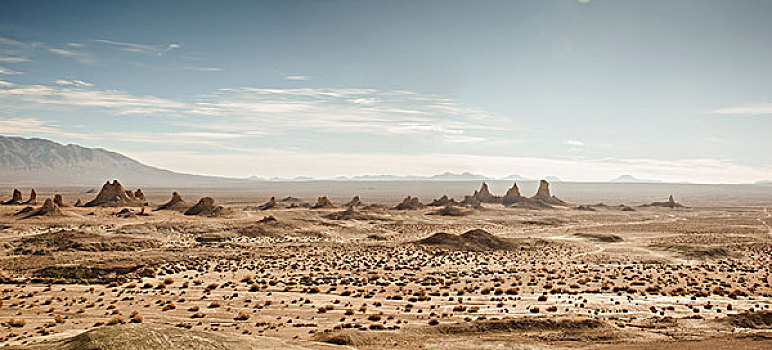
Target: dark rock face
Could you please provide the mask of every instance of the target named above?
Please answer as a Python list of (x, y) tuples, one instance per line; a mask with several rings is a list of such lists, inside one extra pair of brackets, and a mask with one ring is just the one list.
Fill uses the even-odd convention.
[(69, 206), (65, 203), (61, 194), (55, 194), (53, 199), (54, 203), (60, 207), (66, 207)]
[[(125, 189), (116, 179), (112, 183), (106, 182), (102, 187), (96, 198), (84, 205), (87, 207), (96, 207), (94, 206), (109, 207), (136, 206), (142, 206), (144, 203), (144, 194), (141, 199), (138, 199), (134, 193)], [(140, 195), (143, 192), (138, 191)]]
[(311, 208), (313, 209), (330, 208), (334, 208), (334, 206), (327, 196), (321, 196), (323, 197), (318, 197), (316, 204)]
[(121, 218), (135, 218), (137, 215), (129, 209), (128, 208), (124, 208), (114, 215)]
[(37, 199), (37, 195), (35, 190), (33, 189), (31, 189), (29, 199), (22, 204), (34, 205), (37, 204), (36, 197)]
[(2, 203), (2, 204), (7, 205), (18, 205), (23, 203), (23, 200), (21, 192), (18, 189), (14, 189), (11, 199)]
[(399, 204), (395, 207), (395, 209), (400, 210), (413, 210), (422, 208), (424, 206), (422, 205), (417, 197), (414, 197), (408, 196)]
[(223, 206), (218, 206), (213, 198), (209, 197), (202, 197), (197, 204), (185, 211), (184, 215), (212, 216), (219, 216), (227, 214), (227, 210)]
[(173, 192), (170, 201), (158, 207), (156, 210), (168, 210), (183, 211), (187, 210), (190, 206), (181, 196), (178, 192)]

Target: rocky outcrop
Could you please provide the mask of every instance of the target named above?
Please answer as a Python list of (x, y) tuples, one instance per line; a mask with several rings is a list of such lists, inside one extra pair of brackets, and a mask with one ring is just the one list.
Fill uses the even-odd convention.
[(162, 205), (155, 209), (156, 211), (161, 210), (186, 211), (190, 206), (181, 196), (178, 192), (172, 192), (172, 198), (168, 202)]
[(73, 205), (76, 207), (80, 207), (83, 206), (82, 200), (79, 197), (76, 201), (77, 202)]
[(415, 197), (407, 196), (402, 202), (395, 207), (396, 210), (414, 210), (419, 209), (423, 207), (423, 204), (419, 201), (418, 197)]
[(359, 212), (353, 207), (347, 207), (347, 209), (343, 211), (331, 213), (323, 216), (325, 218), (333, 220), (379, 220), (380, 217)]
[(507, 191), (505, 195), (502, 199), (502, 204), (507, 206), (511, 205), (515, 203), (523, 202), (525, 199), (521, 194), (517, 185), (517, 183), (513, 183), (513, 186)]
[(421, 245), (438, 247), (453, 250), (489, 251), (490, 250), (508, 250), (513, 249), (517, 246), (512, 242), (508, 240), (500, 238), (481, 229), (475, 229), (466, 232), (460, 235), (456, 235), (445, 233), (437, 233), (427, 238), (420, 240), (414, 243)]
[(263, 204), (258, 207), (259, 210), (265, 210), (274, 209), (278, 207), (278, 204), (275, 198), (274, 196), (270, 197), (269, 201)]
[(549, 205), (564, 205), (567, 203), (554, 196), (550, 194), (549, 183), (545, 180), (540, 180), (539, 187), (536, 194), (530, 199)]
[(137, 189), (134, 193), (134, 198), (143, 202), (145, 202), (145, 197), (143, 192), (141, 189)]
[(645, 205), (642, 206), (647, 207), (658, 207), (677, 208), (684, 207), (684, 206), (677, 202), (675, 200), (672, 194), (670, 194), (667, 202), (653, 202), (649, 204)]
[(470, 214), (472, 211), (468, 209), (463, 209), (460, 207), (451, 205), (447, 205), (442, 208), (429, 214), (429, 215), (450, 216), (464, 216)]
[(212, 217), (219, 216), (227, 214), (227, 209), (221, 206), (218, 206), (213, 198), (209, 197), (202, 197), (198, 203), (184, 212), (184, 215), (208, 216)]
[(549, 183), (545, 180), (540, 180), (538, 189), (536, 194), (535, 194), (534, 198), (543, 199), (552, 198), (549, 187)]
[(438, 207), (457, 204), (454, 199), (450, 198), (447, 195), (443, 195), (443, 196), (437, 199), (435, 199), (426, 206)]
[(134, 212), (127, 208), (123, 208), (123, 209), (116, 213), (115, 216), (122, 218), (134, 218), (137, 216)]
[(136, 191), (142, 196), (138, 199), (135, 193), (127, 190), (116, 180), (111, 183), (108, 181), (103, 185), (96, 198), (86, 203), (84, 207), (112, 207), (135, 206), (141, 206), (145, 203), (144, 196), (140, 190)]
[(330, 208), (334, 208), (335, 207), (326, 195), (321, 197), (318, 197), (316, 204), (312, 206), (312, 209)]
[(359, 207), (363, 205), (358, 195), (356, 195), (348, 202), (344, 204), (344, 207), (352, 208), (353, 207)]
[[(220, 350), (290, 349), (304, 350), (309, 348), (292, 345), (278, 338), (264, 337), (260, 339), (250, 339), (226, 334), (222, 332), (210, 332), (183, 328), (157, 323), (146, 322), (144, 323), (130, 323), (107, 326), (97, 327), (76, 335), (64, 335), (60, 338), (54, 339), (46, 339), (37, 343), (24, 346), (26, 350), (92, 350), (96, 349), (105, 350), (157, 350), (161, 349)], [(101, 281), (107, 280), (109, 275), (97, 273), (98, 269), (89, 269), (80, 274), (87, 273), (92, 278), (76, 277)], [(120, 275), (116, 277), (126, 277), (126, 275)]]
[(25, 218), (38, 217), (44, 216), (47, 217), (51, 217), (62, 216), (64, 215), (57, 204), (54, 203), (52, 199), (49, 198), (45, 200), (43, 205), (39, 208), (29, 213)]
[(479, 191), (475, 191), (472, 197), (475, 200), (482, 203), (501, 203), (501, 197), (496, 196), (492, 194), (489, 190), (487, 183), (483, 182)]
[(35, 190), (33, 189), (31, 189), (29, 199), (22, 204), (33, 205), (37, 204), (36, 197), (37, 199), (37, 195)]
[(12, 215), (16, 216), (20, 216), (25, 217), (34, 211), (35, 211), (35, 208), (31, 206), (26, 206), (17, 212)]
[(17, 189), (14, 189), (11, 199), (2, 203), (2, 204), (7, 205), (19, 205), (23, 203), (23, 200), (21, 192)]
[(70, 206), (66, 204), (61, 194), (55, 194), (53, 199), (54, 203), (60, 207), (67, 207)]
[(287, 203), (297, 203), (302, 201), (298, 198), (292, 196), (288, 196), (286, 197), (281, 199), (280, 202)]

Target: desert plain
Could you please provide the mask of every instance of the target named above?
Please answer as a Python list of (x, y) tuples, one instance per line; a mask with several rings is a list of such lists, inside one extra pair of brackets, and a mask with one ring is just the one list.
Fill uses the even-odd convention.
[(160, 188), (125, 188), (115, 181), (89, 188), (35, 188), (37, 199), (30, 201), (30, 187), (19, 186), (20, 198), (12, 198), (13, 186), (0, 189), (0, 276), (0, 345), (15, 349), (149, 349), (183, 343), (193, 349), (628, 349), (772, 349), (772, 287), (769, 280), (772, 255), (772, 187), (759, 185), (711, 185), (520, 183), (516, 189), (511, 182), (362, 182), (265, 183), (243, 188), (180, 189)]

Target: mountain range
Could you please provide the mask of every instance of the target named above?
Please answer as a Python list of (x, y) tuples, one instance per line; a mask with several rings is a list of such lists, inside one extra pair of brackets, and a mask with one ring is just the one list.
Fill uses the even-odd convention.
[(119, 179), (125, 184), (136, 186), (140, 185), (186, 187), (212, 185), (230, 183), (238, 180), (215, 177), (183, 174), (146, 165), (124, 155), (99, 148), (88, 148), (72, 144), (65, 145), (44, 139), (0, 136), (0, 183), (18, 185), (48, 185), (97, 186), (108, 180)]

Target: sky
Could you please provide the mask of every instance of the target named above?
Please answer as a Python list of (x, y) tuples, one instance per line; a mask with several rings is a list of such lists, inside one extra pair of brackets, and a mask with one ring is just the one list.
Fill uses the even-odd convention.
[(644, 179), (706, 183), (740, 183), (772, 179), (772, 1), (637, 1), (615, 0), (505, 1), (45, 1), (0, 1), (0, 134), (42, 138), (117, 151), (154, 166), (188, 173), (237, 177), (331, 177), (370, 174), (422, 175), (467, 171), (498, 177), (515, 174), (532, 178), (551, 176), (578, 181), (601, 181), (627, 174)]

